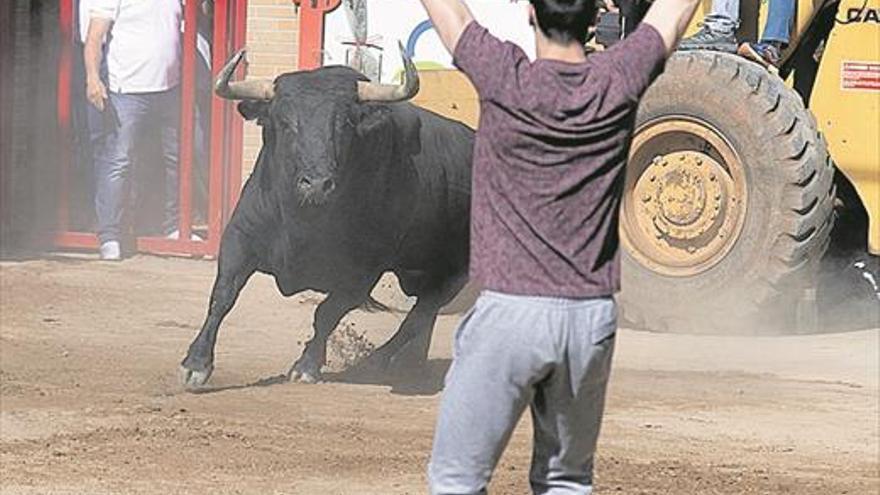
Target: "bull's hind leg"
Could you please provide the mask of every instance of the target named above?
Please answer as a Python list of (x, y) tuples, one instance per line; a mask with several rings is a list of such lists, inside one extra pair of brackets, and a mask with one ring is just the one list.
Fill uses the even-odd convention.
[(181, 365), (181, 379), (185, 387), (192, 389), (203, 386), (210, 377), (214, 367), (214, 349), (220, 324), (224, 318), (234, 305), (242, 288), (255, 270), (255, 261), (245, 248), (242, 236), (234, 231), (230, 231), (223, 237), (218, 263), (218, 271), (212, 291), (207, 315), (200, 332), (190, 346), (187, 354)]
[(331, 292), (317, 308), (314, 317), (314, 337), (307, 342), (303, 353), (290, 369), (288, 373), (289, 380), (307, 383), (314, 383), (320, 380), (322, 368), (326, 362), (326, 348), (328, 338), (344, 316), (364, 303), (368, 296), (368, 289), (363, 291), (347, 292)]
[(415, 369), (424, 365), (427, 359), (436, 319), (440, 309), (451, 301), (463, 287), (468, 279), (464, 275), (450, 280), (438, 290), (430, 291), (418, 296), (418, 300), (393, 337), (370, 356), (365, 364), (367, 368), (385, 370), (390, 369), (404, 371)]

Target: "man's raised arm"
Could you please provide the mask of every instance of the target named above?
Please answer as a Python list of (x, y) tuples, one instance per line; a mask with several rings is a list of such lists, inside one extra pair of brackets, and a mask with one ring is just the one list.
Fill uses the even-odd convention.
[(438, 33), (444, 45), (451, 54), (454, 53), (460, 37), (462, 33), (469, 23), (473, 20), (473, 16), (463, 0), (420, 0), (426, 10), (435, 29)]
[(642, 21), (654, 27), (660, 34), (663, 39), (667, 52), (667, 56), (674, 52), (694, 15), (697, 7), (701, 2), (697, 0), (655, 0)]

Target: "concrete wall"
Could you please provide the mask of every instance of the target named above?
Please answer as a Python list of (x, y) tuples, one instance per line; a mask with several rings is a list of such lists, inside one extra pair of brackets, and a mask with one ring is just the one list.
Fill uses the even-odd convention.
[[(281, 73), (295, 70), (297, 66), (298, 20), (292, 0), (248, 0), (247, 42), (249, 66), (248, 71), (248, 78), (272, 78)], [(260, 129), (254, 123), (245, 123), (243, 157), (243, 177), (247, 178), (252, 169), (261, 145)]]

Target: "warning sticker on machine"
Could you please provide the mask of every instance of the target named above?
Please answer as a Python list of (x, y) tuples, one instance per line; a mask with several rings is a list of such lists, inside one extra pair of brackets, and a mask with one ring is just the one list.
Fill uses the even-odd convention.
[(880, 91), (880, 63), (871, 62), (849, 61), (842, 62), (841, 77), (841, 88), (847, 90), (857, 90)]

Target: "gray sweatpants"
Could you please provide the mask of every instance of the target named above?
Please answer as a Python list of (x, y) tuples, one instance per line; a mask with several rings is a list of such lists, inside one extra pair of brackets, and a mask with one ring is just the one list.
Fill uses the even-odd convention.
[(617, 323), (616, 305), (612, 297), (580, 300), (516, 296), (484, 291), (473, 308), (463, 319), (455, 335), (452, 365), (447, 375), (436, 428), (429, 470), (431, 493), (435, 495), (485, 494), (492, 473), (525, 407), (530, 406), (534, 427), (533, 454), (529, 480), (534, 493), (544, 495), (587, 495), (591, 493), (593, 459), (600, 427)]

